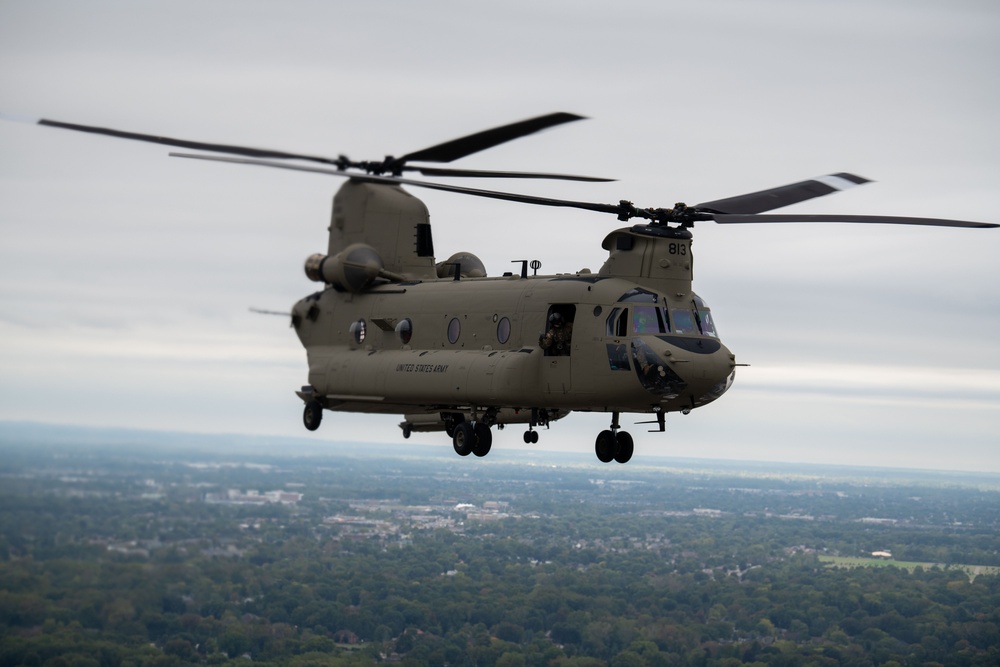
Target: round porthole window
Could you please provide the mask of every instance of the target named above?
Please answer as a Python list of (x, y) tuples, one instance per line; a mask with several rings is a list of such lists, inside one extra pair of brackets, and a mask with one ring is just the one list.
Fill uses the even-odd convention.
[(366, 335), (366, 322), (362, 319), (351, 324), (350, 332), (356, 344), (360, 345), (364, 342)]
[(458, 318), (452, 318), (448, 326), (448, 339), (451, 344), (457, 343), (461, 332), (461, 324)]
[(507, 317), (503, 317), (498, 323), (496, 332), (499, 343), (506, 344), (509, 339), (511, 331), (511, 325), (510, 321)]
[(411, 319), (407, 318), (400, 321), (395, 327), (395, 331), (400, 340), (404, 345), (409, 344), (412, 336), (412, 324)]

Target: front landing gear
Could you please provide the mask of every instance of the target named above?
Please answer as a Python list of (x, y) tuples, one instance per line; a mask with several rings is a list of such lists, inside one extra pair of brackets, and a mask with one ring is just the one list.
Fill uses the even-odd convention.
[[(539, 434), (534, 428), (544, 426), (547, 428), (552, 417), (548, 409), (540, 408), (531, 408), (531, 417), (529, 423), (529, 430), (524, 433), (523, 437), (525, 444), (538, 444)], [(554, 417), (557, 419), (560, 417)]]
[(595, 452), (598, 459), (603, 463), (607, 463), (613, 460), (623, 464), (630, 460), (634, 452), (634, 442), (632, 437), (628, 432), (620, 430), (619, 421), (619, 413), (615, 412), (612, 420), (611, 429), (602, 431), (598, 434), (595, 444)]
[(492, 444), (492, 432), (489, 426), (480, 421), (475, 423), (474, 431), (476, 436), (472, 451), (473, 454), (478, 457), (484, 457), (490, 452)]

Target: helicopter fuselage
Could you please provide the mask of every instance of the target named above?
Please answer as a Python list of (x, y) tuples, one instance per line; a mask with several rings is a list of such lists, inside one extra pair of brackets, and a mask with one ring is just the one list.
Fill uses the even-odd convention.
[[(732, 383), (736, 359), (718, 338), (709, 308), (691, 289), (691, 235), (684, 229), (639, 225), (610, 233), (603, 246), (611, 252), (600, 272), (528, 277), (526, 263), (521, 272), (486, 278), (477, 257), (463, 252), (439, 268), (435, 277), (380, 279), (371, 258), (381, 261), (373, 247), (337, 244), (336, 268), (324, 289), (299, 301), (292, 309), (293, 325), (308, 354), (309, 382), (298, 394), (306, 401), (316, 401), (326, 410), (402, 414), (419, 430), (445, 430), (458, 420), (493, 424), (546, 422), (574, 411), (667, 413), (695, 409), (721, 396)], [(563, 349), (545, 348), (540, 341), (551, 328), (554, 315), (565, 324)], [(323, 255), (306, 272), (320, 280)], [(379, 196), (388, 188), (368, 185)]]
[[(698, 318), (706, 328), (712, 314), (703, 306), (696, 312), (692, 296), (671, 299), (622, 279), (579, 274), (559, 276), (448, 279), (416, 283), (384, 285), (359, 295), (328, 289), (303, 299), (293, 308), (298, 334), (309, 355), (309, 383), (328, 409), (366, 412), (481, 411), (492, 408), (641, 412), (691, 410), (719, 397), (730, 384), (735, 358), (715, 336), (696, 330)], [(552, 312), (559, 312), (573, 329), (566, 354), (553, 355), (538, 344)]]

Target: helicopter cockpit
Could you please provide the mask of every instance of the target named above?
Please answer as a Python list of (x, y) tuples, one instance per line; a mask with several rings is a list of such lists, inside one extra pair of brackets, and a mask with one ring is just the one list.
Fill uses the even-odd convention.
[(635, 288), (620, 297), (605, 320), (606, 336), (614, 340), (607, 343), (608, 358), (612, 370), (634, 371), (643, 388), (666, 399), (676, 398), (689, 385), (667, 360), (672, 348), (700, 354), (712, 354), (721, 349), (711, 311), (700, 297), (694, 296), (689, 304), (669, 304), (663, 296), (641, 288)]
[(606, 321), (606, 335), (620, 337), (635, 335), (663, 335), (667, 334), (701, 336), (719, 339), (710, 309), (701, 298), (695, 295), (690, 308), (666, 306), (664, 300), (654, 293), (636, 287), (621, 297), (617, 306), (613, 308)]

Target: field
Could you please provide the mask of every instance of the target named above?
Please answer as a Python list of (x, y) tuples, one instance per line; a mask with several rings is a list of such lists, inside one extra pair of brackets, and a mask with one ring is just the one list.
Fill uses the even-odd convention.
[(881, 558), (846, 557), (832, 556), (822, 556), (818, 557), (820, 561), (836, 568), (877, 567), (898, 567), (912, 572), (918, 568), (929, 570), (935, 567), (944, 570), (960, 570), (966, 573), (971, 582), (979, 575), (1000, 575), (1000, 567), (963, 564), (953, 564), (949, 565), (936, 563), (900, 561)]

